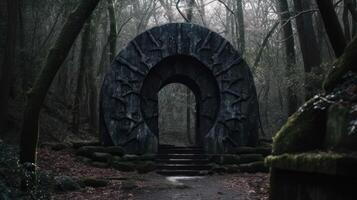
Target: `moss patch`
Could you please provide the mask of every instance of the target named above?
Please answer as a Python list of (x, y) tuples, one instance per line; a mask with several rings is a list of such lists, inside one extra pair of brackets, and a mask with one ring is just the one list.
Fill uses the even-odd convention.
[(352, 176), (357, 177), (357, 173), (355, 169), (357, 165), (357, 156), (327, 152), (317, 152), (313, 153), (289, 154), (284, 154), (277, 156), (271, 156), (267, 157), (265, 161), (268, 166), (272, 167), (287, 170), (300, 171), (302, 172), (317, 173), (335, 175), (341, 175)]
[(348, 129), (350, 121), (353, 117), (350, 113), (352, 109), (351, 107), (339, 103), (339, 104), (332, 105), (329, 109), (326, 134), (325, 143), (326, 148), (337, 150), (343, 150), (347, 149), (352, 150), (357, 150), (356, 143), (357, 139), (357, 135), (350, 134)]
[(273, 139), (273, 154), (292, 153), (302, 152), (317, 149), (320, 147), (325, 134), (325, 127), (326, 111), (327, 107), (326, 102), (322, 101), (318, 95), (310, 100), (288, 119), (287, 123), (282, 127)]

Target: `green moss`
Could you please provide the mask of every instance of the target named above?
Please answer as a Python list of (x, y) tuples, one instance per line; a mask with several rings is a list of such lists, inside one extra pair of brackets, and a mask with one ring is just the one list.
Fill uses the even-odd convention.
[(351, 175), (356, 176), (355, 168), (357, 161), (357, 157), (347, 156), (349, 155), (327, 152), (318, 152), (314, 153), (288, 154), (284, 154), (277, 156), (271, 156), (267, 157), (265, 161), (268, 166), (272, 167), (286, 170), (297, 171), (313, 173), (318, 173), (334, 175)]
[(355, 37), (345, 50), (344, 54), (337, 60), (334, 66), (334, 67), (329, 73), (324, 82), (323, 88), (328, 92), (331, 91), (342, 78), (344, 74), (346, 74), (348, 71), (357, 72), (357, 37)]
[(310, 100), (294, 114), (290, 117), (285, 125), (281, 128), (273, 139), (273, 154), (292, 153), (308, 151), (318, 149), (321, 145), (325, 132), (326, 109), (318, 96), (314, 98)]
[[(326, 133), (325, 144), (326, 148), (336, 149), (343, 148), (357, 148), (355, 147), (354, 147), (356, 143), (348, 136), (348, 121), (349, 113), (351, 109), (341, 104), (334, 104), (336, 105), (332, 105), (329, 109), (327, 123), (327, 128)], [(345, 144), (349, 142), (353, 142), (350, 146)], [(341, 147), (341, 143), (345, 143), (342, 145)]]

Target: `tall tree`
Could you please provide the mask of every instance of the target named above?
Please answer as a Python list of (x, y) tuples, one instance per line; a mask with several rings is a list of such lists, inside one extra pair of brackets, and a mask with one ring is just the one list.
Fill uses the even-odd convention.
[[(353, 9), (355, 11), (352, 11), (351, 14), (353, 19), (352, 21), (352, 25), (351, 32), (353, 38), (356, 35), (357, 31), (357, 10), (356, 12), (357, 1), (355, 0), (351, 0), (353, 1), (349, 4), (348, 8), (349, 6), (349, 9)], [(352, 12), (354, 12), (354, 14), (352, 14)]]
[(113, 61), (114, 57), (116, 53), (116, 45), (117, 39), (116, 41), (117, 35), (116, 19), (114, 5), (113, 0), (107, 0), (108, 7), (109, 21), (110, 28), (109, 35), (109, 54), (110, 62)]
[[(300, 44), (300, 48), (302, 55), (304, 66), (304, 71), (307, 73), (311, 73), (313, 68), (317, 68), (321, 65), (321, 61), (320, 48), (318, 45), (316, 34), (314, 28), (311, 7), (311, 0), (294, 0), (294, 7), (296, 14), (296, 26)], [(308, 100), (319, 91), (316, 90), (320, 89), (319, 85), (318, 89), (307, 76), (305, 82), (305, 99)], [(315, 72), (319, 70), (314, 70)]]
[(72, 129), (74, 133), (78, 134), (79, 132), (81, 114), (80, 109), (83, 101), (83, 94), (85, 77), (87, 73), (87, 72), (86, 68), (92, 64), (88, 62), (85, 62), (89, 59), (88, 53), (87, 55), (90, 40), (91, 26), (91, 20), (88, 20), (85, 24), (83, 28), (82, 38), (81, 39), (80, 57), (79, 64), (79, 69), (77, 75), (77, 86), (76, 88), (74, 102), (72, 108), (72, 113), (73, 117), (72, 124)]
[(330, 0), (316, 0), (318, 6), (323, 20), (324, 22), (325, 28), (336, 57), (340, 57), (343, 53), (344, 50), (346, 46), (346, 42), (343, 31), (338, 19), (336, 12), (335, 13), (333, 2)]
[(195, 0), (186, 0), (188, 1), (187, 4), (187, 14), (186, 14), (188, 22), (191, 23), (192, 23), (193, 17), (193, 12), (195, 4)]
[(47, 93), (56, 74), (69, 52), (74, 42), (81, 30), (84, 24), (98, 4), (100, 0), (81, 0), (75, 10), (70, 14), (53, 46), (50, 50), (46, 59), (45, 65), (44, 65), (31, 90), (28, 94), (28, 100), (25, 109), (23, 127), (21, 134), (20, 155), (20, 160), (22, 163), (27, 162), (36, 163), (36, 151), (38, 139), (38, 126), (40, 111)]
[(349, 17), (349, 10), (347, 1), (344, 2), (343, 11), (343, 15), (342, 19), (344, 27), (344, 35), (347, 43), (348, 42), (351, 40), (350, 22)]
[[(286, 70), (287, 76), (290, 80), (296, 63), (295, 44), (293, 34), (292, 25), (290, 19), (291, 15), (289, 9), (288, 1), (286, 0), (277, 0), (277, 9), (279, 13), (280, 18), (283, 31), (283, 39), (285, 48), (286, 60)], [(290, 115), (294, 113), (297, 109), (297, 96), (294, 87), (295, 81), (290, 81), (292, 82), (288, 84), (287, 89), (287, 97), (288, 111), (288, 115)]]
[[(187, 115), (186, 120), (187, 124), (186, 122), (187, 127), (186, 128), (188, 140), (191, 145), (193, 145), (193, 140), (191, 137), (191, 105), (190, 107), (191, 99), (191, 92), (189, 88), (187, 86), (186, 89), (186, 96), (187, 100), (186, 111)], [(195, 0), (188, 0), (187, 17), (188, 23), (192, 23), (194, 6), (195, 6)]]
[(238, 38), (237, 38), (239, 50), (240, 50), (241, 54), (244, 54), (245, 50), (245, 32), (244, 17), (243, 0), (236, 0), (236, 14), (237, 26)]
[(305, 72), (311, 72), (311, 69), (320, 65), (321, 63), (320, 49), (319, 49), (317, 40), (316, 35), (314, 29), (311, 8), (311, 0), (294, 0), (294, 5), (295, 11), (297, 15), (296, 20), (297, 31), (298, 33), (301, 51), (303, 59)]
[(0, 133), (4, 130), (7, 125), (8, 102), (11, 82), (15, 68), (16, 45), (17, 37), (16, 39), (19, 6), (18, 5), (18, 0), (7, 0), (7, 11), (8, 15), (7, 22), (7, 31), (6, 38), (7, 36), (5, 51), (4, 59), (2, 65), (0, 69)]

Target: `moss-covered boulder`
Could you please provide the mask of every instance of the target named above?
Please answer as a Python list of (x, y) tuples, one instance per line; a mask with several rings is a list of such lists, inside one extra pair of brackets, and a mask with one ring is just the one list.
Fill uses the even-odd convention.
[(112, 155), (119, 156), (123, 156), (125, 152), (124, 153), (124, 149), (118, 146), (108, 146), (110, 147), (106, 147), (104, 151), (107, 153), (111, 154)]
[(11, 191), (0, 179), (0, 199), (3, 200), (9, 200), (13, 199), (11, 197)]
[(124, 161), (135, 161), (140, 160), (140, 156), (139, 155), (131, 154), (127, 154), (123, 156), (122, 159)]
[(128, 172), (133, 171), (137, 170), (136, 169), (136, 164), (133, 162), (121, 162), (115, 161), (112, 163), (112, 167), (120, 171)]
[(288, 119), (287, 123), (281, 128), (273, 139), (273, 154), (292, 153), (303, 152), (312, 150), (320, 148), (322, 146), (322, 142), (324, 138), (326, 127), (326, 118), (327, 108), (329, 103), (324, 100), (321, 96), (316, 96), (310, 100)]
[(59, 176), (55, 177), (55, 182), (58, 189), (62, 191), (72, 191), (79, 190), (81, 188), (80, 184), (75, 181), (75, 180), (68, 176)]
[(285, 170), (302, 172), (323, 174), (336, 175), (341, 175), (353, 177), (357, 177), (357, 173), (356, 169), (357, 163), (357, 156), (355, 155), (338, 153), (328, 152), (306, 152), (308, 153), (290, 154), (284, 154), (276, 156), (269, 156), (266, 160), (266, 164), (272, 167)]
[(223, 154), (221, 155), (210, 155), (210, 161), (218, 164), (225, 165), (234, 164), (238, 164), (240, 160), (240, 157), (238, 155), (232, 154)]
[(240, 154), (240, 159), (238, 163), (241, 164), (254, 162), (259, 161), (263, 161), (264, 159), (264, 157), (260, 154), (242, 154), (241, 156)]
[(239, 167), (238, 165), (234, 164), (232, 165), (227, 165), (223, 166), (225, 167), (225, 172), (230, 174), (231, 173), (236, 173), (240, 172)]
[(215, 173), (222, 174), (226, 172), (226, 167), (221, 165), (216, 164), (212, 164), (212, 167), (210, 171), (214, 174)]
[(125, 191), (130, 190), (132, 190), (138, 188), (138, 186), (136, 182), (137, 181), (131, 180), (125, 180), (127, 181), (123, 181), (121, 185), (120, 189)]
[(140, 162), (136, 162), (136, 168), (137, 172), (143, 174), (143, 173), (147, 173), (155, 170), (156, 168), (155, 162), (151, 161), (142, 161)]
[(234, 153), (237, 154), (262, 154), (264, 156), (270, 155), (273, 148), (266, 146), (259, 147), (261, 146), (256, 147), (252, 147), (242, 146), (243, 147), (238, 147), (236, 148)]
[(98, 152), (94, 152), (91, 157), (93, 161), (103, 162), (107, 162), (111, 160), (112, 156), (111, 154), (107, 153)]
[(354, 132), (356, 128), (352, 127), (357, 125), (354, 121), (357, 120), (357, 111), (353, 113), (353, 109), (351, 106), (342, 104), (343, 103), (337, 103), (339, 104), (332, 105), (329, 109), (327, 123), (326, 135), (324, 144), (327, 149), (338, 150), (336, 151), (343, 150), (357, 150), (357, 134)]
[(72, 147), (75, 149), (82, 148), (80, 147), (87, 146), (101, 146), (100, 142), (98, 141), (72, 141), (71, 144), (72, 142)]
[(105, 152), (105, 147), (101, 146), (82, 146), (84, 147), (80, 147), (77, 151), (76, 154), (80, 156), (91, 157), (93, 153), (98, 152)]
[(239, 167), (240, 172), (254, 173), (261, 172), (268, 172), (269, 170), (269, 168), (265, 165), (264, 161), (255, 161), (257, 162), (253, 162), (244, 164), (240, 164)]

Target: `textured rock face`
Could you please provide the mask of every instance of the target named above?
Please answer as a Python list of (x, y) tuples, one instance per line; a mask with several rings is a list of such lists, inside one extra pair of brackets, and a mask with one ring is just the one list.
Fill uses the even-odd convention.
[(112, 144), (123, 147), (126, 153), (134, 154), (151, 153), (156, 153), (159, 140), (158, 121), (158, 93), (161, 88), (170, 83), (182, 83), (191, 89), (195, 95), (197, 102), (197, 137), (198, 143), (205, 147), (206, 151), (212, 153), (220, 153), (232, 151), (236, 147), (256, 144), (258, 137), (258, 106), (254, 82), (249, 68), (229, 42), (217, 34), (205, 28), (191, 24), (178, 23), (165, 25), (151, 29), (141, 34), (128, 44), (126, 48), (119, 53), (106, 76), (102, 86), (101, 94), (100, 115), (101, 119), (100, 123), (104, 144)]

